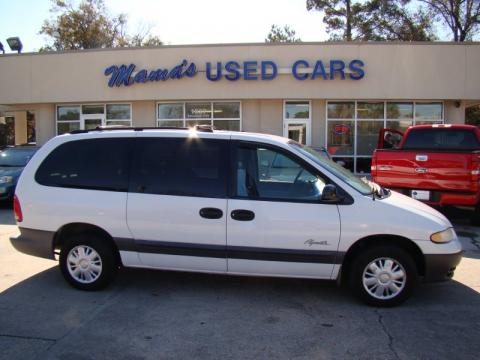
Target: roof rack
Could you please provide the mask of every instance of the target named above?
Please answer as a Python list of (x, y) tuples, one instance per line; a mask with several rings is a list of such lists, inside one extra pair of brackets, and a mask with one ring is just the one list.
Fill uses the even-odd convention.
[(108, 131), (127, 130), (132, 131), (155, 130), (189, 130), (193, 129), (199, 132), (212, 132), (218, 129), (211, 125), (196, 125), (192, 128), (184, 127), (136, 127), (112, 126), (104, 127), (98, 126), (92, 129), (76, 130), (69, 132), (71, 134), (79, 134), (92, 132), (97, 131)]

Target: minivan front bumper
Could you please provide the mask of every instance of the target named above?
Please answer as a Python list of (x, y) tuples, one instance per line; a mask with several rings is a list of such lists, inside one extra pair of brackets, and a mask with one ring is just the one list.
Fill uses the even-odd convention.
[(460, 262), (462, 258), (462, 251), (457, 253), (447, 254), (431, 254), (425, 255), (425, 273), (424, 282), (432, 282), (445, 281), (451, 279), (457, 266)]
[(16, 250), (29, 255), (50, 259), (55, 259), (54, 255), (53, 246), (54, 232), (39, 230), (25, 228), (19, 227), (20, 233), (22, 233), (18, 236), (9, 238), (11, 243)]

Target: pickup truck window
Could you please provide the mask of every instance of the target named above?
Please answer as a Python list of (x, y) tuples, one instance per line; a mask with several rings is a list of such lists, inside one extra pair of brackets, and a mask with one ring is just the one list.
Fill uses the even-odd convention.
[(364, 195), (372, 194), (373, 188), (362, 180), (356, 176), (351, 172), (313, 149), (307, 146), (291, 141), (288, 143), (291, 147), (297, 150), (343, 181), (352, 187), (359, 192)]
[(418, 149), (459, 150), (471, 150), (480, 148), (480, 145), (474, 132), (464, 129), (440, 129), (417, 129), (410, 131), (403, 145), (403, 149)]

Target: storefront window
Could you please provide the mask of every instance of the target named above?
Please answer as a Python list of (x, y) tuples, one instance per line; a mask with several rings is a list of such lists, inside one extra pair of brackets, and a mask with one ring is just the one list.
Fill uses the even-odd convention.
[(394, 103), (388, 102), (387, 105), (387, 120), (405, 119), (409, 119), (413, 120), (413, 103)]
[(417, 125), (426, 121), (431, 122), (431, 121), (436, 122), (442, 122), (443, 116), (443, 108), (442, 103), (415, 103), (415, 122)]
[(385, 128), (397, 130), (401, 132), (405, 132), (408, 127), (413, 125), (413, 121), (411, 120), (388, 120), (387, 119)]
[(235, 119), (240, 118), (240, 110), (239, 103), (237, 102), (214, 102), (213, 105), (213, 117), (216, 119)]
[(329, 121), (328, 124), (327, 134), (328, 138), (327, 145), (328, 143), (328, 151), (331, 155), (335, 156), (342, 155), (354, 155), (355, 121), (338, 121)]
[(357, 122), (357, 155), (362, 155), (371, 156), (376, 147), (378, 142), (378, 138), (380, 130), (384, 127), (383, 121), (366, 121), (362, 120)]
[(212, 117), (212, 112), (211, 103), (186, 103), (185, 108), (186, 114), (186, 118), (189, 119), (208, 119)]
[(35, 113), (28, 111), (27, 112), (27, 142), (30, 143), (36, 143), (36, 128)]
[[(183, 109), (184, 111), (183, 103), (161, 103), (163, 104), (158, 104), (158, 119), (164, 120), (171, 119), (182, 119), (184, 118)], [(182, 125), (179, 127), (183, 126), (183, 121), (182, 120)]]
[(355, 112), (355, 102), (329, 102), (327, 105), (328, 119), (353, 119)]
[(384, 119), (384, 102), (357, 102), (357, 119)]
[(57, 126), (59, 136), (61, 134), (70, 132), (75, 130), (79, 130), (80, 128), (80, 123), (78, 122), (64, 122), (60, 123), (60, 121)]
[(80, 120), (80, 106), (59, 106), (57, 109), (57, 120), (60, 121), (64, 121)]
[(308, 101), (287, 101), (285, 102), (284, 111), (284, 118), (287, 119), (309, 119), (310, 117), (310, 105)]
[(83, 105), (82, 108), (82, 114), (103, 114), (104, 112), (104, 105)]
[(240, 131), (241, 107), (239, 101), (224, 101), (208, 102), (205, 101), (201, 102), (181, 102), (159, 103), (157, 113), (157, 126), (162, 127), (192, 127), (196, 125), (212, 125), (219, 129), (224, 130)]
[(85, 129), (93, 129), (104, 126), (132, 126), (132, 113), (130, 104), (86, 104), (84, 105), (66, 105), (57, 106), (57, 133), (58, 135), (76, 130)]
[(339, 162), (357, 174), (366, 174), (370, 172), (371, 156), (377, 145), (379, 133), (382, 128), (389, 128), (403, 132), (411, 125), (443, 123), (443, 104), (439, 102), (419, 102), (355, 101), (334, 101), (327, 103), (327, 132), (326, 137), (327, 149), (334, 161)]
[(130, 120), (131, 118), (131, 110), (130, 105), (126, 104), (107, 104), (106, 108), (107, 110), (107, 120)]

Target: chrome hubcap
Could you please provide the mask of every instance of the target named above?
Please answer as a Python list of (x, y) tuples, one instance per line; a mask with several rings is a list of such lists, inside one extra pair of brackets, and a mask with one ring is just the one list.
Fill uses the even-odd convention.
[(91, 247), (84, 245), (80, 245), (71, 249), (67, 257), (67, 267), (70, 275), (78, 282), (87, 284), (96, 281), (101, 274), (102, 270), (102, 261), (100, 255)]
[(405, 270), (401, 264), (395, 260), (390, 258), (378, 258), (368, 264), (363, 273), (362, 279), (365, 290), (373, 297), (377, 299), (385, 300), (393, 298), (401, 292), (405, 286), (406, 282), (406, 274)]

